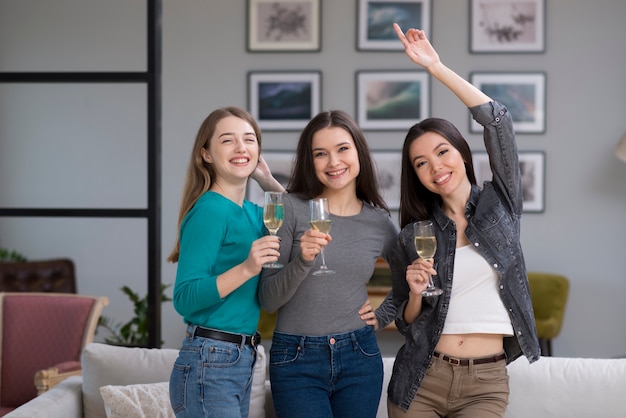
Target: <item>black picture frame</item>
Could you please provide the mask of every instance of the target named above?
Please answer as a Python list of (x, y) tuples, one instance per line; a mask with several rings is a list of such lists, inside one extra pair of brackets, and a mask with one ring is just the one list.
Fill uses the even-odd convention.
[[(516, 133), (541, 134), (546, 132), (546, 82), (546, 74), (542, 72), (472, 72), (470, 76), (470, 82), (492, 98), (497, 99), (505, 105), (511, 114)], [(481, 133), (484, 129), (469, 115), (470, 133)]]
[[(286, 188), (291, 173), (291, 170), (295, 156), (295, 151), (291, 150), (262, 150), (261, 155), (268, 165), (275, 179), (279, 181)], [(264, 204), (264, 191), (254, 180), (250, 180), (247, 186), (246, 199), (261, 206)]]
[(320, 112), (321, 106), (321, 71), (249, 71), (248, 76), (248, 110), (257, 121), (262, 130), (272, 131), (299, 130), (303, 129), (313, 116)]
[(430, 116), (430, 76), (424, 71), (407, 70), (393, 71), (362, 70), (356, 72), (356, 97), (357, 121), (363, 130), (406, 130), (414, 124)]
[(398, 23), (404, 31), (410, 28), (418, 28), (424, 30), (427, 36), (431, 40), (431, 29), (432, 13), (431, 0), (357, 0), (357, 37), (356, 50), (361, 51), (400, 51), (404, 49), (393, 28), (393, 23)]
[[(523, 209), (524, 212), (541, 213), (545, 211), (546, 157), (544, 151), (518, 151), (518, 153), (522, 175), (522, 184), (524, 192)], [(472, 152), (473, 158), (474, 171), (476, 176), (477, 183), (482, 189), (484, 181), (491, 181), (492, 177), (492, 173), (489, 164), (488, 154), (484, 151)]]
[(319, 52), (321, 48), (321, 0), (247, 0), (247, 27), (246, 46), (248, 52)]
[(388, 148), (383, 150), (372, 150), (371, 155), (377, 170), (379, 185), (382, 196), (391, 211), (398, 211), (400, 203), (400, 190), (401, 168), (402, 153), (400, 149), (394, 150)]
[(546, 49), (546, 0), (470, 0), (470, 24), (469, 49), (471, 53), (544, 53)]

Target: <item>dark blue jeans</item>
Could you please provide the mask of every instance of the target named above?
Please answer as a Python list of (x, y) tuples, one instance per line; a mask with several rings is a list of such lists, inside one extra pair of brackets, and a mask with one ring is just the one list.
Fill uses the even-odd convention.
[(354, 418), (375, 418), (381, 395), (383, 375), (382, 359), (373, 329), (368, 326), (348, 333), (315, 337), (274, 332), (270, 355), (270, 379), (275, 410), (277, 418), (323, 418), (327, 417)]

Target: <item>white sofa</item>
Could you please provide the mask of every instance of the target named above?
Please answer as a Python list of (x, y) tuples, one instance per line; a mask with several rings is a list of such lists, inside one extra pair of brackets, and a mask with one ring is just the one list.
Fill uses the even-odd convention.
[[(5, 416), (7, 418), (89, 418), (146, 417), (173, 417), (167, 393), (167, 380), (178, 351), (173, 349), (152, 349), (124, 348), (91, 342), (85, 349), (82, 356), (83, 376), (71, 377), (43, 394)], [(623, 391), (626, 386), (626, 359), (600, 359), (544, 357), (531, 365), (522, 357), (508, 366), (511, 391), (510, 402), (506, 418), (566, 417), (571, 418), (607, 417), (626, 417), (626, 398)], [(259, 361), (254, 378), (250, 418), (274, 417), (269, 383), (266, 379), (266, 352), (260, 347)], [(394, 358), (384, 358), (385, 382), (377, 417), (386, 417), (386, 389), (390, 376)], [(103, 392), (107, 400), (107, 411), (99, 388), (105, 386)]]

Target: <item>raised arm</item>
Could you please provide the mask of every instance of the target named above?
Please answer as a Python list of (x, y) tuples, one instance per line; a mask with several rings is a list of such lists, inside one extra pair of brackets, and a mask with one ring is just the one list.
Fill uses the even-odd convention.
[(461, 77), (442, 63), (437, 53), (428, 40), (424, 31), (412, 28), (408, 29), (405, 35), (397, 23), (394, 23), (394, 28), (398, 37), (404, 46), (406, 55), (415, 63), (421, 66), (436, 79), (447, 87), (469, 108), (483, 104), (493, 100), (466, 80)]

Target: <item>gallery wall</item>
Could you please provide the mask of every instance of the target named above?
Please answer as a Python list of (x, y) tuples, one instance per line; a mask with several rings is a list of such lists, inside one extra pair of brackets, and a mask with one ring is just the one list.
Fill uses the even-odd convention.
[[(563, 330), (552, 346), (557, 356), (608, 357), (626, 354), (625, 310), (622, 300), (626, 292), (624, 251), (626, 192), (626, 166), (611, 154), (626, 129), (624, 114), (626, 107), (626, 56), (620, 43), (626, 36), (622, 18), (626, 13), (626, 3), (620, 0), (547, 0), (545, 53), (476, 54), (469, 51), (469, 1), (439, 0), (432, 1), (431, 40), (445, 63), (467, 78), (474, 72), (542, 72), (546, 78), (545, 132), (518, 134), (519, 150), (545, 154), (545, 200), (541, 211), (524, 214), (522, 240), (529, 270), (561, 273), (570, 278), (571, 288)], [(316, 52), (249, 52), (246, 46), (246, 0), (230, 1), (179, 0), (163, 2), (162, 261), (175, 243), (178, 207), (189, 153), (199, 124), (212, 109), (227, 105), (248, 106), (248, 72), (253, 71), (319, 71), (321, 75), (321, 109), (342, 109), (356, 115), (356, 74), (361, 71), (411, 70), (415, 68), (401, 51), (357, 51), (357, 0), (323, 1), (320, 17), (321, 49)], [(56, 86), (0, 86), (0, 207), (35, 205), (53, 207), (68, 201), (70, 206), (101, 205), (145, 207), (145, 108), (142, 88), (102, 91), (89, 85), (74, 94), (58, 91)], [(56, 0), (53, 7), (42, 1), (0, 0), (0, 71), (145, 71), (145, 3), (137, 1)], [(0, 245), (12, 247), (35, 259), (67, 255), (76, 261), (80, 293), (109, 295), (111, 302), (106, 315), (123, 317), (133, 310), (118, 288), (126, 283), (139, 291), (146, 289), (146, 225), (142, 220), (0, 218)], [(480, 134), (470, 132), (466, 108), (441, 85), (430, 84), (430, 115), (448, 118), (465, 134), (474, 151), (483, 151)], [(163, 305), (162, 332), (166, 347), (177, 347), (185, 331), (171, 304)], [(367, 131), (366, 135), (373, 151), (399, 151), (405, 133), (401, 130)], [(297, 131), (264, 131), (264, 150), (292, 151), (297, 141)], [(402, 339), (386, 330), (379, 337), (385, 354), (393, 354)], [(176, 267), (163, 261), (162, 282), (173, 283)], [(29, 13), (34, 7), (46, 13)], [(115, 121), (124, 120), (123, 129)]]

